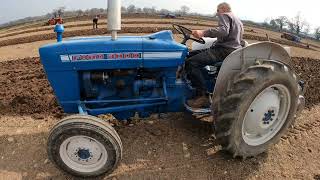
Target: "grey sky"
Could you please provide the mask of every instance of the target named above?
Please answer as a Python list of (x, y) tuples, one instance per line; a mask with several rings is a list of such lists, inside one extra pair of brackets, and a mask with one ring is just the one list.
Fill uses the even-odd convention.
[[(263, 22), (266, 18), (275, 17), (283, 15), (292, 18), (300, 11), (304, 18), (311, 24), (313, 28), (320, 25), (319, 13), (320, 1), (318, 0), (304, 0), (303, 3), (298, 3), (291, 0), (266, 0), (262, 1), (258, 0), (224, 0), (231, 4), (234, 12), (243, 19), (251, 20), (259, 22)], [(31, 16), (43, 15), (52, 11), (52, 9), (59, 7), (64, 6), (69, 10), (95, 8), (106, 8), (107, 0), (2, 0), (2, 4), (0, 7), (0, 24), (13, 20)], [(191, 11), (200, 13), (209, 14), (213, 13), (217, 4), (223, 1), (219, 0), (167, 0), (159, 0), (155, 1), (149, 0), (122, 0), (122, 4), (126, 6), (133, 4), (139, 7), (150, 7), (154, 6), (158, 9), (165, 8), (171, 10), (179, 9), (182, 5), (186, 5), (190, 7)]]

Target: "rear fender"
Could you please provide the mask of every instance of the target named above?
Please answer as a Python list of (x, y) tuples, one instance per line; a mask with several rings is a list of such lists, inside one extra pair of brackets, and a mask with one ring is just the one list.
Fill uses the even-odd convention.
[(288, 67), (292, 69), (292, 64), (290, 56), (287, 50), (282, 46), (278, 44), (271, 42), (261, 42), (257, 43), (251, 44), (246, 47), (237, 50), (232, 53), (225, 59), (221, 68), (216, 82), (214, 91), (213, 96), (213, 107), (218, 109), (221, 95), (222, 97), (223, 92), (227, 91), (227, 87), (229, 80), (234, 79), (235, 76), (248, 67), (253, 65), (259, 60), (270, 60), (277, 61), (288, 66)]

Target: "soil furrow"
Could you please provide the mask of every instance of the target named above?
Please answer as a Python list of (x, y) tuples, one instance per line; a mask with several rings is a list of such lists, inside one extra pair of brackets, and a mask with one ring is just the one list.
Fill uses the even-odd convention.
[(303, 133), (309, 132), (315, 129), (315, 128), (319, 128), (320, 126), (320, 119), (318, 119), (313, 122), (308, 122), (308, 123), (295, 126), (291, 129), (288, 132), (284, 137), (281, 138), (283, 139), (296, 138), (302, 134)]

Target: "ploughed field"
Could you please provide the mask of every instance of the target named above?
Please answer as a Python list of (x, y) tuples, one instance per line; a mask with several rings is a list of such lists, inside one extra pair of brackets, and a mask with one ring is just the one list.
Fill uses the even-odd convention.
[[(277, 33), (250, 27), (246, 27), (246, 40), (263, 41), (266, 33), (271, 33), (271, 40), (292, 47), (294, 69), (301, 78), (307, 82), (307, 89), (306, 93), (307, 107), (296, 121), (295, 124), (281, 140), (279, 144), (271, 148), (268, 152), (257, 157), (245, 160), (233, 159), (225, 153), (220, 151), (211, 135), (213, 134), (210, 124), (204, 123), (181, 113), (164, 114), (159, 118), (155, 116), (147, 119), (135, 119), (131, 122), (119, 123), (108, 115), (100, 117), (115, 125), (124, 144), (124, 154), (123, 159), (116, 171), (105, 179), (111, 178), (122, 179), (135, 179), (161, 177), (160, 179), (300, 179), (320, 179), (320, 104), (320, 58), (319, 49), (320, 43), (314, 42), (310, 50), (303, 44), (297, 44), (277, 38)], [(53, 91), (48, 82), (37, 54), (30, 54), (20, 50), (26, 47), (36, 49), (43, 43), (56, 37), (48, 27), (15, 27), (4, 31), (0, 31), (0, 141), (0, 177), (6, 179), (64, 179), (68, 177), (54, 167), (52, 163), (48, 161), (46, 153), (46, 140), (49, 130), (57, 121), (66, 116), (61, 109), (56, 101)], [(172, 20), (155, 18), (149, 26), (141, 21), (152, 21), (148, 18), (126, 18), (123, 22), (131, 22), (124, 26), (123, 33), (150, 33), (169, 28), (172, 21), (192, 27), (206, 28), (216, 23), (206, 20), (196, 19), (194, 25), (190, 19), (178, 19)], [(106, 34), (106, 28), (95, 31), (91, 30), (89, 20), (82, 22), (68, 22), (65, 26), (72, 28), (79, 28), (65, 32), (66, 37), (88, 35), (101, 35)], [(15, 57), (14, 52), (22, 52)], [(12, 57), (10, 60), (1, 57)], [(7, 56), (10, 52), (13, 56)]]

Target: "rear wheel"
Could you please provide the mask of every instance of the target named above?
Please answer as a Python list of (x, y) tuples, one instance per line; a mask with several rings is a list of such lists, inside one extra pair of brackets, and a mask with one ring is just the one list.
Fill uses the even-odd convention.
[(277, 143), (280, 138), (286, 131), (293, 122), (297, 107), (299, 92), (298, 85), (295, 74), (285, 65), (271, 61), (264, 61), (263, 63), (252, 66), (237, 76), (229, 84), (227, 92), (222, 97), (220, 103), (220, 108), (215, 110), (216, 114), (216, 119), (215, 123), (217, 140), (221, 144), (223, 148), (230, 152), (235, 156), (248, 157), (257, 155), (266, 151), (270, 145)]
[(92, 177), (101, 175), (106, 173), (110, 173), (117, 167), (122, 155), (122, 144), (120, 138), (114, 129), (107, 123), (93, 116), (75, 115), (66, 118), (59, 122), (51, 131), (48, 140), (48, 153), (50, 160), (56, 164), (61, 169), (75, 176), (86, 177)]

